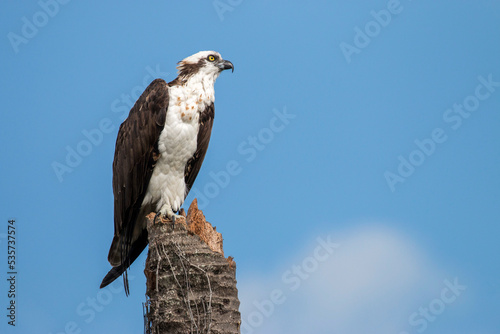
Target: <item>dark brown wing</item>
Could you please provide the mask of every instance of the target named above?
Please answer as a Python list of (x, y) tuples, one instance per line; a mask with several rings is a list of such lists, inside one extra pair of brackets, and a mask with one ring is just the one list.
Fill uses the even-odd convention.
[(200, 169), (206, 153), (208, 148), (214, 117), (214, 105), (213, 103), (205, 109), (200, 116), (199, 130), (197, 140), (197, 149), (193, 156), (187, 163), (185, 170), (185, 181), (187, 189), (186, 196), (193, 184), (197, 176)]
[(159, 135), (164, 127), (168, 102), (168, 85), (163, 79), (155, 79), (146, 89), (132, 108), (127, 119), (121, 124), (117, 138), (113, 166), (114, 220), (114, 236), (108, 257), (109, 261), (114, 267), (103, 281), (101, 287), (106, 286), (127, 269), (147, 245), (147, 232), (137, 234), (137, 229), (133, 240), (134, 229), (147, 188), (159, 153), (157, 147)]

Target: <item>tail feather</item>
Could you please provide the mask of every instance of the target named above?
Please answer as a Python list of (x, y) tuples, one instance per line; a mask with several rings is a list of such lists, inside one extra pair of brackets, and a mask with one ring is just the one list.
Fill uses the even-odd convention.
[(103, 288), (105, 287), (117, 279), (121, 275), (123, 274), (125, 292), (128, 297), (129, 293), (128, 280), (127, 270), (130, 266), (132, 262), (134, 262), (146, 247), (148, 243), (148, 238), (147, 231), (148, 230), (144, 229), (139, 237), (133, 241), (132, 245), (128, 247), (128, 253), (125, 258), (119, 265), (112, 268), (107, 274), (104, 278), (99, 288)]
[(117, 267), (113, 267), (107, 274), (102, 281), (100, 288), (104, 288), (115, 280), (126, 271), (125, 266), (121, 265)]

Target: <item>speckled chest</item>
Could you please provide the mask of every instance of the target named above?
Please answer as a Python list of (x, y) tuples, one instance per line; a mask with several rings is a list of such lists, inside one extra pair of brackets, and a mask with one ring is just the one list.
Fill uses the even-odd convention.
[(144, 203), (157, 203), (158, 207), (164, 204), (170, 205), (174, 210), (178, 210), (185, 197), (186, 191), (184, 176), (186, 164), (193, 156), (196, 151), (200, 116), (207, 106), (213, 103), (213, 85), (211, 90), (195, 82), (190, 85), (176, 86), (169, 87), (169, 103), (164, 128), (161, 133), (158, 142), (158, 148), (160, 155), (153, 172), (148, 188)]

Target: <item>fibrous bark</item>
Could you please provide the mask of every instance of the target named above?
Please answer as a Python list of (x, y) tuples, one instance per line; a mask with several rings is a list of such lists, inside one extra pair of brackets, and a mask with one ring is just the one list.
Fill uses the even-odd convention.
[(231, 257), (225, 258), (222, 248), (222, 236), (205, 219), (203, 213), (198, 209), (196, 198), (189, 208), (187, 218), (180, 218), (173, 222), (158, 218), (154, 223), (155, 213), (148, 215), (149, 250), (145, 270), (147, 281), (147, 299), (145, 319), (145, 329), (147, 333), (155, 334), (198, 333), (227, 334), (240, 333), (240, 317), (235, 275), (235, 264)]

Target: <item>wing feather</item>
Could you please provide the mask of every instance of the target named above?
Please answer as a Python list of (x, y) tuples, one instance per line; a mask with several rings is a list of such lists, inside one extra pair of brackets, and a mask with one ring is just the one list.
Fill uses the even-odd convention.
[(134, 223), (136, 217), (129, 214), (131, 209), (135, 212), (139, 208), (145, 195), (152, 173), (155, 161), (153, 155), (158, 153), (157, 141), (165, 123), (166, 113), (168, 106), (168, 85), (163, 79), (155, 79), (147, 88), (132, 108), (127, 119), (121, 124), (117, 139), (113, 164), (113, 189), (115, 201), (115, 235), (119, 235), (122, 230), (129, 225)]
[(104, 287), (126, 270), (147, 245), (147, 234), (141, 234), (138, 240), (132, 240), (132, 236), (146, 191), (151, 177), (158, 153), (158, 138), (164, 126), (168, 107), (168, 85), (163, 79), (155, 79), (146, 89), (131, 109), (128, 117), (120, 126), (116, 142), (113, 166), (114, 219), (114, 236), (108, 257), (109, 262), (114, 266), (113, 279), (109, 281), (109, 276)]

